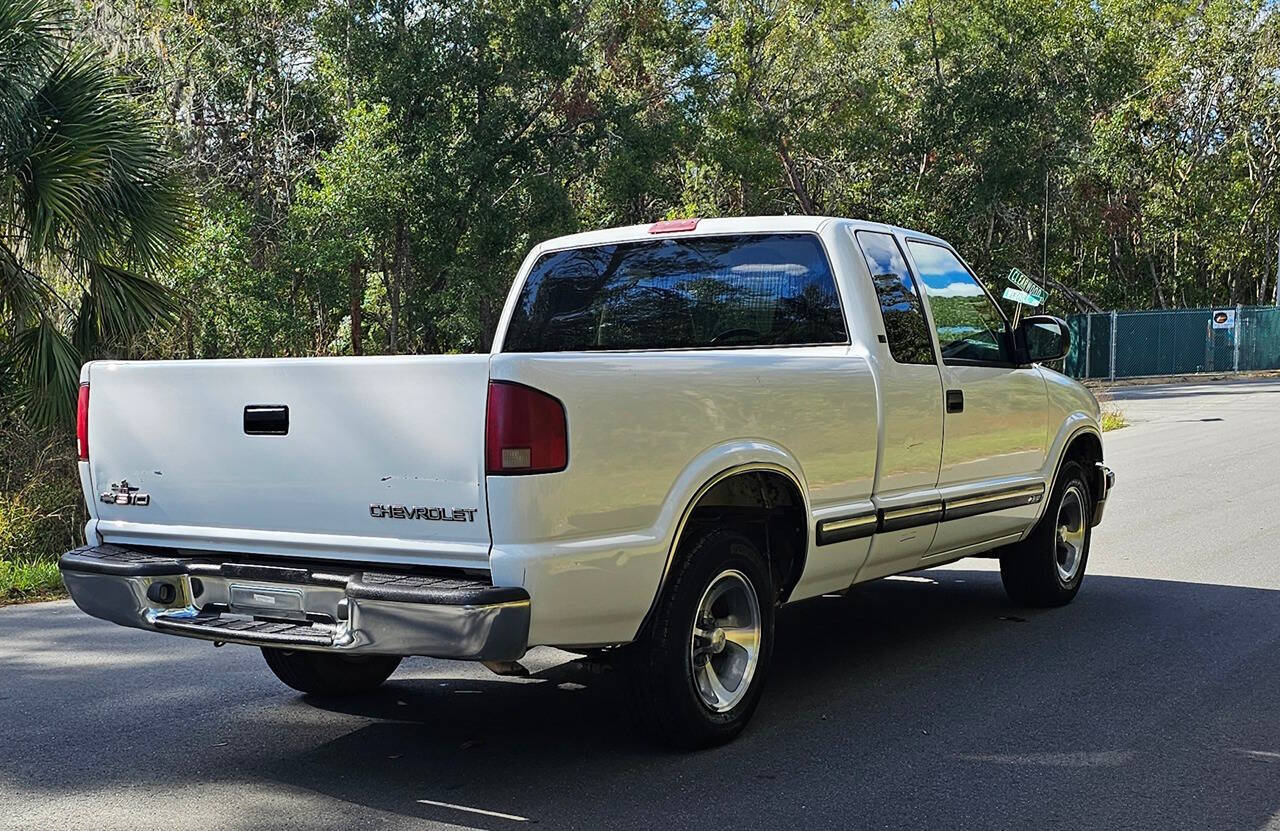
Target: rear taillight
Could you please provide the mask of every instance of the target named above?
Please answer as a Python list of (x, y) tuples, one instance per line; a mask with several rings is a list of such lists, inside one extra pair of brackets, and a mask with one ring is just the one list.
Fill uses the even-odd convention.
[(89, 457), (88, 430), (89, 384), (82, 384), (79, 388), (77, 407), (77, 416), (76, 421), (78, 458), (86, 461)]
[(510, 382), (491, 381), (488, 390), (486, 429), (486, 472), (491, 475), (545, 473), (563, 470), (567, 465), (567, 429), (565, 409), (559, 400), (545, 393), (523, 385)]

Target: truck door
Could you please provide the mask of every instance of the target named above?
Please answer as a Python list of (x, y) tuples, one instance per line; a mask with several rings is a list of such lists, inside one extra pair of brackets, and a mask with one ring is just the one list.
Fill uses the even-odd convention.
[(1034, 519), (1046, 485), (1041, 476), (1047, 452), (1048, 404), (1046, 382), (1034, 366), (1018, 366), (1014, 355), (1007, 321), (995, 301), (952, 250), (938, 242), (908, 239), (907, 247), (925, 293), (941, 357), (945, 404), (942, 459), (937, 485), (947, 507), (930, 550), (930, 557), (959, 552), (962, 548), (1020, 534)]
[(913, 568), (931, 547), (942, 508), (936, 489), (943, 444), (943, 395), (940, 371), (920, 291), (898, 241), (889, 233), (860, 230), (854, 233), (879, 301), (883, 331), (876, 333), (874, 345), (882, 405), (883, 439), (875, 490), (882, 530), (874, 536), (861, 577), (871, 578)]

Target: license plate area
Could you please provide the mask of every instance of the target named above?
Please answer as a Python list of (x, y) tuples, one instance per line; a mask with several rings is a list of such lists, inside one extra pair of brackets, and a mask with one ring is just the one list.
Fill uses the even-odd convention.
[(303, 616), (304, 610), (302, 590), (267, 586), (232, 584), (229, 589), (229, 605), (231, 610), (252, 614), (260, 614), (267, 613), (275, 615)]

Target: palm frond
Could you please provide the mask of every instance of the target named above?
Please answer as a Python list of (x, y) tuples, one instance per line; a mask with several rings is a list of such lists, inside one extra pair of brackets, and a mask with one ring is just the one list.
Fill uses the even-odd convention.
[(49, 290), (36, 276), (25, 268), (14, 253), (4, 246), (0, 244), (0, 319), (23, 321), (35, 319), (51, 298)]
[(74, 416), (76, 391), (78, 384), (81, 356), (69, 339), (48, 318), (43, 318), (38, 324), (17, 334), (6, 360), (19, 380), (14, 385), (14, 398), (30, 423), (38, 427), (50, 427), (70, 424)]
[(24, 132), (31, 139), (26, 147), (15, 149), (21, 157), (14, 172), (18, 206), (28, 233), (31, 256), (39, 260), (55, 247), (65, 247), (84, 259), (117, 259), (144, 269), (163, 264), (183, 241), (188, 204), (184, 190), (174, 176), (171, 162), (149, 122), (129, 98), (120, 79), (112, 74), (96, 54), (85, 52), (69, 56), (53, 68), (31, 100), (28, 116), (35, 128)]
[[(151, 326), (174, 320), (177, 311), (167, 289), (144, 274), (167, 266), (184, 241), (188, 198), (156, 129), (130, 95), (123, 81), (98, 53), (74, 46), (69, 5), (63, 0), (0, 0), (0, 319), (7, 330), (0, 338), (0, 372), (7, 380), (6, 402), (17, 402), (30, 423), (48, 426), (68, 423), (73, 412), (75, 387), (82, 357), (118, 347)], [(81, 301), (74, 310), (64, 294)]]
[(41, 84), (67, 42), (68, 8), (45, 0), (0, 0), (0, 148), (9, 147), (11, 134), (21, 128), (20, 112)]
[(92, 303), (86, 308), (90, 313), (91, 331), (100, 344), (136, 334), (153, 325), (172, 322), (176, 318), (177, 308), (168, 290), (152, 280), (119, 267), (91, 261), (88, 267), (90, 290), (86, 297)]

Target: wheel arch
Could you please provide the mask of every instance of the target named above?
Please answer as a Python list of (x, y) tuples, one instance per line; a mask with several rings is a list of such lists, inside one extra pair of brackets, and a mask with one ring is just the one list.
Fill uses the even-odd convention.
[(1054, 458), (1051, 476), (1047, 477), (1045, 497), (1035, 523), (1028, 529), (1028, 533), (1043, 516), (1048, 507), (1065, 463), (1070, 460), (1078, 461), (1084, 467), (1091, 500), (1096, 500), (1097, 496), (1093, 492), (1092, 478), (1089, 474), (1095, 463), (1103, 461), (1103, 452), (1100, 432), (1095, 423), (1075, 424), (1058, 444), (1060, 449)]
[[(794, 526), (786, 540), (766, 539), (761, 551), (774, 570), (780, 562), (773, 556), (785, 546), (787, 554), (778, 587), (777, 600), (784, 602), (803, 574), (811, 541), (809, 537), (810, 513), (808, 491), (798, 465), (790, 454), (776, 446), (752, 443), (756, 451), (745, 455), (741, 452), (716, 455), (720, 460), (713, 474), (700, 476), (701, 482), (684, 501), (669, 542), (667, 557), (649, 607), (637, 634), (645, 630), (668, 583), (673, 568), (684, 544), (701, 528), (706, 528), (712, 519), (702, 513), (707, 509), (739, 507), (751, 511), (752, 505), (734, 505), (754, 491), (760, 502), (755, 509), (771, 512), (775, 508), (783, 508), (781, 523), (789, 516)], [(785, 494), (786, 504), (773, 504), (771, 488)]]

